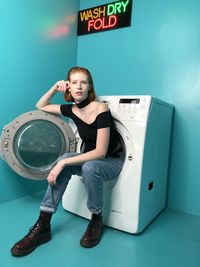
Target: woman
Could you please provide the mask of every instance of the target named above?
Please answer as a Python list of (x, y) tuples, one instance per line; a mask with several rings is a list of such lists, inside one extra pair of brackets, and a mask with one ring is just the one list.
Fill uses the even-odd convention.
[[(105, 103), (99, 102), (96, 99), (93, 82), (90, 72), (86, 69), (81, 67), (73, 67), (68, 74), (67, 81), (62, 80), (57, 82), (50, 90), (41, 97), (36, 106), (40, 110), (56, 114), (61, 114), (72, 119), (76, 125), (84, 144), (84, 151), (81, 153), (69, 153), (65, 154), (60, 158), (55, 166), (50, 172), (47, 178), (49, 184), (45, 195), (40, 207), (40, 214), (37, 221), (25, 237), (18, 242), (12, 247), (11, 252), (13, 256), (23, 256), (29, 254), (38, 246), (43, 243), (48, 242), (51, 238), (51, 227), (50, 223), (52, 214), (56, 212), (57, 207), (62, 196), (70, 179), (73, 174), (81, 175), (88, 195), (87, 206), (91, 213), (91, 219), (85, 232), (80, 241), (80, 245), (84, 247), (92, 247), (99, 243), (103, 230), (103, 219), (102, 215), (103, 201), (103, 181), (110, 180), (118, 176), (121, 170), (123, 163), (123, 152), (120, 143), (119, 135), (115, 129), (113, 120), (109, 108)], [(62, 105), (54, 104), (50, 104), (50, 99), (58, 92), (64, 93), (65, 100), (70, 103)]]

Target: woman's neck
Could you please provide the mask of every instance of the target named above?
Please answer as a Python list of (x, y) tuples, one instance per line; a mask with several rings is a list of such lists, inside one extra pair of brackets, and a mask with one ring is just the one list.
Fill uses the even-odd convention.
[(78, 103), (76, 103), (77, 108), (80, 109), (81, 109), (89, 105), (91, 101), (90, 101), (88, 97), (86, 99)]

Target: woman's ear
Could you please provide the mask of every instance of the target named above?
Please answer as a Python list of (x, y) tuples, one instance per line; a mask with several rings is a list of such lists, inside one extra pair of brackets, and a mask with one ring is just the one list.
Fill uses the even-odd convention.
[(70, 83), (67, 79), (66, 84), (66, 89), (69, 89), (70, 87)]

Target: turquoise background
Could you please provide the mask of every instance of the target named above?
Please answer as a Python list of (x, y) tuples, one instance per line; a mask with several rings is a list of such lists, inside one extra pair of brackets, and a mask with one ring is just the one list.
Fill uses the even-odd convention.
[[(79, 65), (83, 65), (89, 68), (93, 74), (97, 92), (98, 95), (105, 94), (111, 95), (120, 94), (147, 94), (155, 96), (174, 105), (176, 109), (175, 114), (169, 176), (168, 205), (169, 208), (189, 213), (200, 216), (200, 181), (199, 176), (200, 172), (199, 155), (200, 146), (199, 142), (200, 130), (200, 22), (199, 18), (200, 2), (197, 0), (171, 0), (165, 1), (155, 0), (151, 1), (145, 0), (133, 1), (132, 16), (132, 23), (131, 27), (88, 35), (78, 37), (78, 54), (77, 61)], [(81, 0), (80, 10), (113, 1)]]
[[(59, 79), (65, 79), (68, 69), (76, 64), (77, 44), (76, 27), (77, 29), (77, 11), (79, 7), (79, 2), (62, 0), (57, 1), (47, 0), (36, 0), (32, 1), (20, 0), (0, 0), (0, 7), (0, 85), (0, 129), (18, 116), (25, 112), (35, 109), (35, 105), (40, 96), (46, 91)], [(0, 192), (0, 203), (27, 195), (42, 189), (46, 186), (46, 182), (42, 181), (33, 181), (22, 178), (13, 172), (4, 161), (0, 160), (0, 177), (1, 181)]]
[[(200, 203), (199, 199), (200, 181), (199, 176), (200, 170), (199, 166), (200, 106), (200, 33), (200, 22), (199, 18), (200, 2), (196, 0), (175, 0), (163, 1), (157, 0), (149, 1), (145, 0), (133, 1), (132, 20), (132, 26), (127, 28), (76, 37), (76, 17), (79, 6), (79, 1), (66, 1), (62, 0), (58, 2), (49, 0), (28, 2), (24, 0), (14, 1), (1, 1), (0, 12), (0, 31), (1, 35), (0, 48), (0, 115), (0, 125), (1, 129), (17, 116), (34, 108), (37, 100), (56, 80), (65, 78), (67, 70), (73, 65), (78, 64), (89, 68), (93, 75), (97, 93), (99, 95), (107, 94), (111, 95), (120, 94), (147, 94), (152, 95), (175, 105), (176, 109), (175, 114), (169, 176), (168, 203), (169, 208), (200, 216)], [(45, 182), (30, 181), (16, 175), (1, 159), (0, 166), (1, 185), (0, 190), (0, 201), (3, 202), (26, 195), (44, 188)], [(83, 9), (114, 1), (80, 0), (80, 9)], [(62, 27), (63, 23), (68, 29)]]

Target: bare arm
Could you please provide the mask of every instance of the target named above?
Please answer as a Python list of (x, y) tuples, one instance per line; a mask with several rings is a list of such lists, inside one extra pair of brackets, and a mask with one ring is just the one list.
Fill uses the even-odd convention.
[[(109, 144), (110, 136), (110, 127), (105, 127), (107, 128), (101, 128), (97, 130), (96, 148), (95, 149), (77, 156), (69, 158), (67, 158), (62, 161), (61, 160), (61, 164), (66, 165), (75, 165), (86, 162), (86, 161), (100, 159), (104, 158), (106, 156)], [(100, 112), (103, 112), (108, 110), (108, 108), (106, 104), (102, 104), (101, 106), (100, 104)]]
[(61, 114), (60, 107), (60, 105), (56, 104), (51, 104), (50, 102), (53, 97), (57, 92), (61, 92), (62, 93), (66, 91), (67, 85), (66, 81), (58, 81), (54, 86), (50, 88), (50, 90), (45, 93), (39, 100), (36, 104), (36, 108), (37, 108), (44, 111), (56, 114)]
[(93, 160), (101, 159), (105, 157), (107, 152), (110, 136), (110, 127), (106, 128), (98, 129), (97, 138), (97, 145), (95, 149), (85, 153), (78, 155), (74, 157), (64, 159), (58, 162), (56, 166), (52, 169), (47, 178), (49, 184), (54, 185), (56, 184), (56, 181), (57, 177), (62, 170), (66, 165), (75, 165), (86, 162), (86, 161)]
[(47, 179), (49, 183), (53, 185), (56, 184), (56, 179), (59, 174), (66, 165), (76, 165), (92, 160), (96, 160), (104, 158), (106, 156), (109, 144), (110, 136), (110, 127), (106, 127), (108, 128), (102, 128), (97, 130), (97, 134), (96, 147), (95, 149), (85, 153), (78, 155), (74, 157), (64, 159), (58, 162), (56, 166), (51, 170)]
[(63, 165), (75, 165), (83, 163), (90, 160), (94, 160), (101, 159), (105, 157), (107, 153), (110, 136), (110, 129), (109, 127), (107, 128), (98, 129), (97, 136), (96, 148), (95, 149), (85, 153), (79, 155), (74, 157), (64, 159), (61, 163)]

